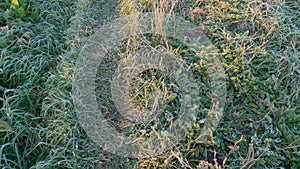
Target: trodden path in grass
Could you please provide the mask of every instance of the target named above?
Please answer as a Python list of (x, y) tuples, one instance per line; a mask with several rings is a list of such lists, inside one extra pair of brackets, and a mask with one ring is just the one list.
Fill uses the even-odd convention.
[(70, 23), (69, 27), (66, 31), (66, 43), (69, 47), (61, 57), (60, 61), (53, 72), (52, 76), (47, 80), (48, 96), (44, 99), (43, 112), (48, 121), (47, 130), (45, 130), (45, 136), (47, 137), (52, 135), (56, 137), (51, 138), (51, 142), (55, 144), (50, 148), (53, 153), (49, 153), (46, 159), (36, 164), (39, 168), (59, 166), (63, 168), (132, 168), (130, 164), (124, 160), (119, 160), (114, 155), (110, 155), (105, 152), (86, 135), (84, 130), (80, 127), (73, 103), (72, 96), (72, 86), (76, 62), (79, 54), (83, 46), (87, 45), (86, 40), (96, 31), (98, 27), (114, 18), (118, 16), (117, 6), (120, 1), (115, 1), (109, 2), (104, 0), (98, 1), (91, 1), (79, 0), (76, 5), (75, 15), (70, 18)]

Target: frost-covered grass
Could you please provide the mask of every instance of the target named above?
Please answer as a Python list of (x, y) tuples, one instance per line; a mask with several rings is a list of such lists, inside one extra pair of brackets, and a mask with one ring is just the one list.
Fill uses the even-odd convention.
[[(184, 142), (178, 147), (157, 156), (146, 159), (127, 159), (104, 151), (89, 138), (79, 124), (74, 107), (71, 93), (76, 61), (79, 53), (86, 41), (102, 23), (106, 23), (119, 16), (141, 11), (152, 11), (151, 0), (133, 1), (93, 1), (87, 0), (69, 1), (25, 1), (19, 1), (19, 7), (11, 7), (11, 1), (0, 2), (0, 97), (0, 168), (198, 168), (210, 167), (219, 168), (299, 168), (300, 154), (300, 53), (300, 14), (299, 1), (266, 0), (262, 1), (238, 0), (181, 0), (175, 6), (174, 11), (200, 27), (219, 50), (221, 61), (227, 76), (227, 96), (224, 117), (216, 131), (211, 134), (211, 138), (205, 143), (196, 141), (202, 124), (194, 124)], [(195, 70), (201, 70), (201, 60), (187, 49), (184, 53), (191, 58), (189, 62)], [(208, 93), (202, 92), (202, 104), (209, 107)], [(203, 76), (198, 84), (204, 89), (206, 84)]]

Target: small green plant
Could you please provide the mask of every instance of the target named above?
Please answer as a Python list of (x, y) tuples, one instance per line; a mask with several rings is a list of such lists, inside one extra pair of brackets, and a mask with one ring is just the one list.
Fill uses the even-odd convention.
[(13, 27), (14, 23), (22, 24), (22, 22), (36, 22), (39, 20), (39, 16), (41, 12), (41, 8), (40, 3), (34, 2), (36, 1), (26, 0), (22, 0), (20, 1), (14, 0), (10, 3), (7, 2), (7, 0), (3, 3), (0, 3), (0, 7), (1, 9), (0, 13), (2, 13), (0, 16), (0, 20), (1, 26), (3, 26), (8, 25)]

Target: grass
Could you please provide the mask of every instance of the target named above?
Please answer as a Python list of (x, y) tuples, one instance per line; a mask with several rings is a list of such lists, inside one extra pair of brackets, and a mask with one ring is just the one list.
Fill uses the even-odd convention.
[[(181, 56), (187, 58), (186, 63), (190, 65), (200, 87), (201, 100), (200, 104), (199, 121), (190, 128), (189, 133), (179, 146), (153, 157), (142, 159), (125, 158), (105, 151), (89, 138), (78, 122), (72, 99), (72, 85), (77, 57), (89, 38), (101, 24), (108, 23), (120, 15), (126, 15), (142, 11), (152, 11), (152, 0), (136, 1), (88, 1), (84, 0), (72, 1), (19, 1), (19, 7), (12, 7), (10, 1), (0, 2), (0, 89), (1, 95), (0, 108), (0, 168), (279, 168), (299, 168), (300, 154), (300, 100), (299, 96), (300, 86), (300, 29), (299, 1), (266, 0), (262, 1), (238, 0), (179, 0), (174, 7), (174, 12), (185, 17), (203, 30), (220, 53), (219, 58), (226, 73), (227, 85), (227, 95), (224, 116), (217, 129), (210, 133), (210, 138), (205, 142), (201, 142), (197, 139), (203, 126), (201, 120), (211, 105), (208, 79), (200, 57), (190, 49), (180, 45), (175, 39), (160, 39), (152, 45), (170, 45)], [(111, 54), (126, 56), (126, 47), (128, 41), (124, 40)], [(147, 95), (138, 95), (137, 105), (142, 108), (152, 104)], [(99, 96), (109, 101), (109, 93), (103, 88), (98, 89), (105, 94)], [(146, 83), (139, 81), (135, 87), (141, 88)], [(108, 62), (104, 73), (114, 66)], [(147, 92), (151, 91), (155, 88), (149, 82)], [(159, 87), (159, 76), (155, 85)], [(162, 125), (166, 125), (166, 121), (161, 121)], [(166, 10), (170, 10), (172, 2)], [(114, 110), (113, 106), (107, 110)], [(145, 76), (146, 81), (149, 77)]]

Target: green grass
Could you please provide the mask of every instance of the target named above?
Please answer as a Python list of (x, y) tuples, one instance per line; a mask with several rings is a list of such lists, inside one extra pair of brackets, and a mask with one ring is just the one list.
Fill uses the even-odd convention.
[[(71, 94), (76, 62), (79, 53), (89, 38), (101, 24), (107, 23), (120, 15), (125, 15), (139, 11), (151, 11), (151, 1), (133, 1), (128, 5), (129, 1), (89, 1), (85, 0), (71, 1), (40, 1), (24, 0), (19, 2), (19, 8), (11, 7), (10, 1), (0, 2), (0, 138), (0, 168), (190, 168), (279, 168), (299, 168), (300, 154), (300, 32), (300, 3), (296, 1), (267, 0), (263, 1), (238, 0), (183, 0), (178, 2), (174, 9), (177, 14), (185, 17), (203, 30), (220, 53), (219, 57), (225, 70), (227, 78), (227, 96), (224, 116), (216, 131), (211, 134), (211, 138), (205, 143), (197, 141), (202, 124), (193, 124), (184, 142), (178, 147), (157, 156), (140, 160), (121, 157), (102, 150), (98, 145), (91, 140), (80, 126), (75, 112)], [(205, 69), (202, 68), (201, 58), (189, 49), (181, 48), (178, 53), (189, 58), (186, 63), (191, 64), (201, 89), (200, 93), (203, 115), (210, 106), (209, 90)], [(179, 47), (174, 39), (168, 39), (173, 48)], [(120, 49), (127, 45), (119, 44)]]

